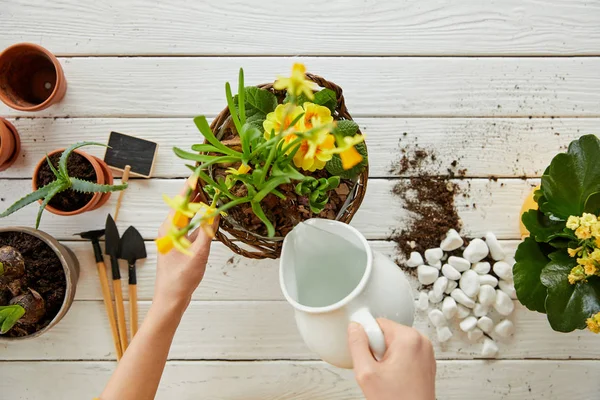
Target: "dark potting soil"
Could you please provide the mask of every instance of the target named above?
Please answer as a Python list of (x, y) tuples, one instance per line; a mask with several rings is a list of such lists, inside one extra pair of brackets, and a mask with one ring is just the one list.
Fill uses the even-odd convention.
[[(38, 323), (26, 326), (17, 324), (4, 336), (11, 337), (21, 337), (37, 332), (49, 324), (59, 311), (65, 298), (66, 280), (63, 267), (56, 253), (43, 241), (29, 234), (18, 232), (2, 232), (0, 236), (0, 246), (11, 246), (17, 249), (23, 256), (25, 263), (25, 275), (23, 279), (21, 291), (25, 293), (28, 287), (36, 291), (43, 297), (46, 307), (46, 314)], [(0, 301), (4, 300), (4, 296), (0, 296)], [(3, 292), (0, 284), (0, 292)]]
[[(90, 202), (94, 194), (92, 193), (85, 193), (77, 192), (69, 189), (54, 196), (49, 205), (63, 211), (74, 211), (83, 207)], [(90, 162), (84, 157), (74, 152), (70, 156), (67, 163), (68, 176), (94, 182), (98, 180), (94, 169)], [(47, 162), (42, 164), (37, 176), (38, 180), (38, 186), (42, 187), (52, 182), (56, 179)], [(58, 162), (62, 153), (57, 153), (49, 157), (55, 168), (58, 168)]]

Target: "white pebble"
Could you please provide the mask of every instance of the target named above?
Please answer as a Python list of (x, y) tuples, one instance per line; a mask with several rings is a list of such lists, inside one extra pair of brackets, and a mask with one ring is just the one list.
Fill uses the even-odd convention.
[(442, 274), (447, 278), (455, 281), (459, 279), (460, 279), (461, 275), (459, 271), (457, 271), (454, 267), (449, 264), (444, 264), (441, 270)]
[(472, 269), (480, 275), (485, 275), (489, 273), (491, 269), (491, 266), (489, 262), (480, 262), (473, 264), (473, 265)]
[(458, 304), (457, 307), (457, 314), (458, 319), (462, 319), (461, 320), (467, 317), (471, 314), (471, 310), (468, 308), (460, 304)]
[(499, 351), (498, 347), (494, 341), (488, 338), (486, 338), (483, 345), (481, 354), (482, 356), (487, 358), (494, 357), (497, 353)]
[(454, 267), (457, 271), (462, 272), (466, 271), (471, 268), (471, 263), (467, 260), (461, 257), (451, 256), (450, 256), (447, 263)]
[(463, 240), (458, 232), (454, 229), (450, 229), (447, 233), (446, 238), (441, 242), (440, 247), (444, 251), (451, 251), (455, 250), (459, 248), (463, 245)]
[(437, 333), (438, 341), (441, 342), (445, 342), (449, 340), (453, 335), (451, 330), (446, 326), (445, 327), (437, 328)]
[(452, 291), (458, 287), (458, 282), (451, 280), (449, 280), (447, 290), (446, 288), (445, 294), (447, 294), (449, 295)]
[(420, 265), (424, 264), (424, 261), (420, 253), (416, 252), (411, 252), (410, 255), (409, 259), (407, 260), (406, 264), (408, 267), (415, 268), (419, 266)]
[(494, 304), (494, 309), (500, 314), (504, 316), (508, 316), (513, 312), (514, 308), (514, 304), (511, 298), (507, 294), (500, 290), (496, 290), (496, 298)]
[(428, 314), (428, 316), (433, 325), (438, 328), (442, 327), (447, 325), (447, 322), (443, 314), (440, 310), (436, 309), (432, 309)]
[(503, 338), (507, 338), (513, 334), (515, 329), (513, 322), (507, 319), (504, 319), (497, 324), (494, 329), (494, 333)]
[(426, 261), (427, 259), (428, 264), (434, 263), (438, 261), (440, 261), (443, 256), (443, 252), (441, 248), (434, 248), (430, 249), (427, 249), (424, 253)]
[(469, 297), (460, 289), (454, 289), (451, 293), (451, 295), (455, 300), (458, 303), (468, 308), (473, 308), (475, 304), (474, 300)]
[(422, 310), (420, 311), (425, 311), (428, 309), (429, 305), (429, 298), (427, 292), (423, 291), (419, 292), (419, 297), (417, 301), (417, 309)]
[(437, 293), (433, 290), (431, 290), (428, 295), (428, 299), (431, 304), (436, 304), (440, 303), (443, 299), (444, 295), (443, 293)]
[(474, 329), (468, 332), (467, 335), (467, 336), (470, 341), (474, 342), (478, 340), (483, 337), (483, 331), (482, 331), (478, 328), (474, 328)]
[(479, 275), (475, 271), (471, 270), (466, 270), (462, 275), (459, 282), (459, 286), (467, 296), (471, 297), (475, 297), (479, 293), (480, 287)]
[(492, 319), (486, 316), (483, 316), (478, 319), (477, 323), (477, 327), (486, 333), (490, 333), (494, 327), (494, 324)]
[(476, 303), (473, 309), (473, 315), (476, 317), (481, 317), (486, 316), (489, 312), (491, 307), (483, 305), (480, 303)]
[(457, 313), (458, 309), (458, 307), (456, 301), (451, 297), (445, 297), (442, 303), (442, 310), (444, 317), (448, 320), (452, 319)]
[(492, 232), (488, 232), (485, 237), (487, 245), (490, 251), (490, 254), (493, 259), (497, 261), (505, 259), (505, 253), (502, 247), (496, 237)]
[(493, 269), (494, 273), (500, 278), (506, 280), (511, 280), (513, 279), (512, 268), (509, 264), (503, 261), (499, 261), (494, 264)]
[(516, 291), (514, 287), (514, 283), (510, 281), (500, 280), (499, 283), (499, 288), (511, 298), (511, 299), (516, 300), (517, 298)]
[(469, 262), (474, 263), (479, 262), (487, 256), (489, 252), (488, 248), (484, 241), (478, 238), (472, 240), (466, 248), (463, 253), (463, 257), (469, 261)]
[(481, 275), (479, 278), (481, 286), (482, 285), (489, 285), (495, 288), (498, 284), (498, 279), (492, 275), (488, 274), (484, 275)]
[(477, 322), (477, 318), (473, 316), (470, 316), (461, 321), (459, 325), (461, 330), (465, 332), (468, 332), (476, 328)]
[(480, 303), (485, 306), (489, 307), (493, 305), (495, 301), (496, 295), (496, 291), (492, 286), (488, 285), (481, 285), (478, 297)]
[(424, 285), (429, 285), (435, 282), (439, 275), (439, 271), (435, 268), (430, 266), (424, 265), (420, 265), (417, 269), (417, 273), (419, 282)]
[(442, 261), (440, 260), (438, 260), (434, 262), (429, 262), (428, 265), (433, 267), (437, 269), (438, 270), (440, 270), (442, 266)]
[(439, 276), (433, 285), (433, 290), (436, 294), (436, 296), (443, 297), (443, 295), (448, 286), (448, 284), (449, 280), (444, 276)]

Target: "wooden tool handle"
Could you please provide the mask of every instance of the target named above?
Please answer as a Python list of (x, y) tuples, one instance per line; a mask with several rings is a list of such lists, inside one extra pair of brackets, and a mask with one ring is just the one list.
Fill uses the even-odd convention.
[(138, 328), (138, 316), (137, 293), (137, 284), (129, 284), (129, 300), (130, 312), (131, 334), (131, 341), (137, 332)]
[(128, 346), (128, 342), (126, 325), (125, 318), (124, 305), (121, 284), (121, 279), (113, 279), (113, 288), (115, 296), (115, 301), (119, 333), (120, 340), (123, 353), (125, 353)]
[(117, 323), (115, 318), (115, 314), (112, 302), (111, 297), (108, 280), (106, 269), (104, 262), (97, 262), (98, 275), (100, 280), (103, 298), (106, 311), (111, 330), (117, 358), (117, 360), (120, 360), (122, 356), (122, 351), (117, 327)]
[[(114, 220), (116, 221), (118, 217), (121, 205), (125, 192), (124, 190), (121, 190), (118, 198), (114, 215)], [(121, 184), (127, 183), (128, 182), (131, 168), (129, 165), (126, 165), (123, 171), (123, 174), (121, 180)]]

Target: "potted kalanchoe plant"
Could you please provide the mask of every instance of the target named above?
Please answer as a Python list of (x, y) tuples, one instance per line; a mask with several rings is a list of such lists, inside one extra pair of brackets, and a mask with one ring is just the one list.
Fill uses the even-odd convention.
[(106, 146), (100, 143), (86, 142), (79, 142), (66, 149), (57, 150), (52, 152), (39, 162), (33, 174), (33, 192), (18, 200), (0, 215), (1, 219), (38, 200), (41, 205), (37, 215), (35, 227), (39, 227), (42, 212), (46, 209), (55, 214), (62, 215), (73, 215), (98, 208), (108, 200), (111, 192), (125, 189), (128, 184), (113, 185), (113, 179), (109, 169), (102, 160), (77, 150), (78, 148), (89, 145)]
[(526, 211), (522, 216), (522, 221), (530, 234), (519, 246), (515, 256), (516, 262), (513, 270), (515, 287), (519, 301), (528, 308), (546, 314), (551, 327), (556, 331), (565, 332), (586, 328), (595, 333), (600, 333), (600, 219), (600, 141), (595, 135), (586, 135), (571, 143), (567, 152), (556, 155), (541, 178), (541, 185), (533, 197), (539, 208)]
[[(175, 211), (171, 227), (166, 235), (157, 240), (158, 250), (164, 253), (174, 248), (187, 253), (190, 243), (185, 236), (198, 225), (208, 230), (218, 215), (222, 215), (219, 232), (209, 232), (239, 254), (255, 258), (276, 258), (279, 254), (282, 239), (298, 222), (314, 217), (337, 219), (348, 223), (360, 204), (364, 195), (367, 175), (367, 150), (358, 126), (348, 114), (340, 88), (322, 78), (306, 73), (304, 65), (294, 64), (291, 77), (280, 78), (272, 84), (245, 87), (243, 69), (239, 72), (238, 94), (234, 96), (228, 82), (226, 86), (227, 108), (209, 125), (205, 116), (195, 117), (194, 122), (205, 139), (205, 143), (192, 146), (192, 153), (175, 147), (175, 154), (185, 160), (194, 162), (186, 194), (170, 198), (165, 196), (165, 200)], [(250, 252), (234, 243), (231, 237), (255, 248), (259, 251)]]

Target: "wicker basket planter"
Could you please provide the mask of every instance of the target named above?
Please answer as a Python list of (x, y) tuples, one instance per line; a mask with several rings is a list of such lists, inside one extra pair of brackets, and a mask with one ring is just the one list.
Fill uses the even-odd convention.
[[(279, 257), (284, 237), (277, 237), (269, 238), (247, 230), (238, 223), (231, 216), (221, 217), (219, 229), (216, 233), (216, 238), (237, 254), (254, 259), (275, 259)], [(344, 204), (338, 212), (335, 219), (346, 223), (350, 222), (360, 206), (365, 196), (368, 176), (368, 165), (355, 180), (351, 181), (350, 191)], [(335, 120), (353, 120), (347, 109), (341, 87), (319, 76), (307, 73), (306, 78), (314, 82), (322, 88), (327, 88), (336, 93), (337, 105), (332, 115)], [(212, 122), (211, 129), (220, 140), (226, 130), (234, 130), (231, 120), (229, 109), (225, 108)], [(286, 93), (274, 89), (272, 83), (258, 85), (258, 87), (273, 92), (281, 103)], [(199, 179), (199, 197), (204, 202), (211, 202), (203, 188), (204, 182)]]

